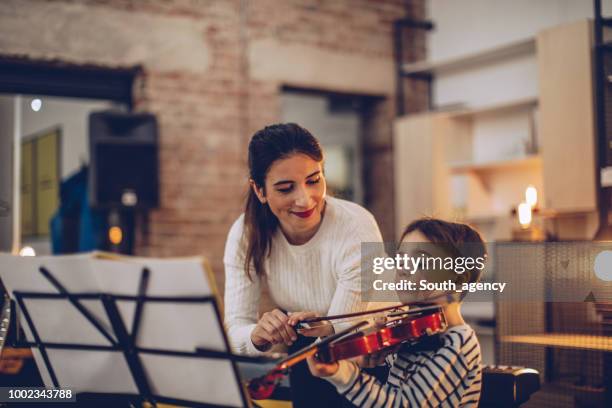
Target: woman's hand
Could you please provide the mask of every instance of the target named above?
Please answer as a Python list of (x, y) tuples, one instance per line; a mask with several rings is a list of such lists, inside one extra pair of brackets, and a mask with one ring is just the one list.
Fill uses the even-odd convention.
[(312, 375), (318, 377), (326, 377), (330, 376), (334, 374), (338, 371), (339, 367), (339, 362), (328, 363), (330, 364), (321, 362), (314, 357), (308, 357), (307, 362), (309, 369)]
[[(307, 328), (303, 328), (299, 330), (299, 334), (309, 337), (325, 337), (334, 334), (334, 330), (333, 326), (330, 322), (326, 321), (319, 321), (321, 322), (309, 323)], [(319, 315), (315, 312), (297, 312), (289, 314), (288, 324), (293, 327), (303, 320), (319, 317)]]
[(292, 326), (288, 324), (288, 316), (279, 309), (275, 309), (271, 311), (264, 313), (251, 334), (251, 341), (258, 349), (266, 349), (271, 345), (283, 343), (289, 346), (297, 339), (297, 335)]

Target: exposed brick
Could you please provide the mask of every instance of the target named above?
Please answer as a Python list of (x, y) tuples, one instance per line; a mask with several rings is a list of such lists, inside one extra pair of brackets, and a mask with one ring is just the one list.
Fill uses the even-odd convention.
[[(65, 62), (94, 64), (113, 67), (140, 64), (144, 68), (134, 87), (135, 110), (155, 112), (160, 125), (161, 191), (161, 208), (152, 212), (146, 225), (140, 223), (137, 252), (146, 256), (176, 256), (202, 254), (209, 258), (219, 283), (223, 283), (222, 256), (227, 230), (242, 210), (247, 187), (246, 150), (251, 134), (263, 126), (280, 120), (280, 94), (283, 84), (280, 79), (256, 80), (249, 76), (248, 55), (249, 42), (273, 38), (284, 44), (305, 45), (343, 55), (390, 61), (394, 58), (391, 23), (401, 17), (425, 18), (425, 0), (251, 0), (7, 0), (0, 3), (0, 55), (23, 55), (35, 60), (57, 59)], [(392, 126), (395, 110), (395, 95), (390, 91), (366, 113), (364, 135), (366, 206), (376, 215), (385, 239), (393, 239)], [(427, 104), (427, 88), (421, 83), (405, 83), (407, 106), (410, 111), (422, 110)], [(192, 50), (175, 59), (156, 59), (155, 44), (166, 45), (182, 39), (194, 45)], [(425, 59), (425, 34), (414, 30), (405, 36), (407, 61)], [(83, 22), (92, 21), (95, 28), (117, 27), (110, 33), (91, 32)], [(163, 33), (163, 38), (154, 40), (147, 38), (148, 33)], [(67, 21), (69, 28), (53, 26), (55, 21)], [(27, 22), (40, 22), (40, 30), (33, 30)], [(104, 44), (104, 40), (114, 40), (112, 47)], [(146, 23), (146, 27), (133, 26)]]

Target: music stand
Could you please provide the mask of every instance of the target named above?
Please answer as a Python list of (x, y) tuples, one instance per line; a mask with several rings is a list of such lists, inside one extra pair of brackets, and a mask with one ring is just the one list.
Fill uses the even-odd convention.
[[(27, 325), (32, 339), (22, 344), (33, 348), (39, 352), (53, 388), (72, 386), (62, 382), (61, 373), (67, 367), (49, 354), (59, 351), (76, 353), (87, 351), (120, 354), (126, 364), (113, 364), (113, 370), (128, 369), (130, 381), (124, 381), (117, 391), (105, 392), (92, 391), (79, 394), (92, 398), (115, 398), (136, 403), (148, 402), (203, 407), (250, 407), (251, 403), (241, 382), (236, 361), (259, 361), (263, 359), (237, 356), (231, 354), (228, 340), (222, 325), (217, 299), (214, 294), (202, 296), (152, 296), (147, 294), (151, 275), (150, 269), (144, 265), (140, 270), (137, 294), (133, 295), (107, 293), (103, 291), (71, 293), (52, 271), (47, 266), (39, 266), (38, 271), (57, 292), (41, 292), (14, 290), (13, 294)], [(207, 305), (214, 313), (223, 345), (222, 350), (197, 346), (190, 351), (155, 347), (139, 346), (139, 339), (142, 335), (143, 309), (148, 305)], [(68, 302), (109, 345), (51, 341), (44, 339), (37, 327), (36, 317), (32, 313), (29, 301), (44, 300), (56, 302)], [(231, 384), (224, 383), (226, 401), (219, 401), (218, 393), (223, 394), (223, 389), (206, 396), (196, 390), (181, 390), (181, 384), (186, 378), (177, 378), (173, 385), (178, 391), (167, 396), (162, 388), (168, 388), (168, 381), (173, 382), (172, 375), (158, 382), (155, 377), (160, 375), (159, 365), (176, 358), (184, 359), (179, 367), (191, 366), (191, 376), (200, 371), (204, 359), (216, 376), (231, 375), (234, 381), (233, 393)], [(126, 317), (126, 302), (135, 303), (132, 322), (129, 330)], [(93, 313), (92, 302), (101, 303), (104, 314)], [(188, 396), (184, 398), (176, 394)]]

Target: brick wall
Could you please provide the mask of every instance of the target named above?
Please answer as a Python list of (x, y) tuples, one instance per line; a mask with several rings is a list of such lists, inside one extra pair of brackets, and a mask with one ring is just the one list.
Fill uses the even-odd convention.
[[(141, 65), (144, 69), (134, 89), (135, 109), (154, 112), (159, 119), (161, 151), (161, 208), (150, 214), (148, 227), (139, 239), (138, 252), (143, 255), (162, 256), (202, 254), (209, 258), (219, 281), (223, 281), (222, 255), (227, 231), (241, 210), (246, 189), (246, 148), (250, 135), (259, 128), (280, 119), (280, 87), (287, 85), (380, 96), (380, 102), (368, 113), (365, 123), (367, 205), (378, 219), (385, 238), (393, 239), (393, 183), (392, 179), (391, 122), (395, 114), (392, 21), (407, 15), (418, 18), (424, 15), (424, 0), (405, 1), (401, 0), (251, 0), (59, 0), (53, 1), (11, 0), (0, 3), (0, 55), (114, 67)], [(408, 35), (413, 59), (425, 58), (424, 35)], [(409, 96), (417, 109), (425, 105), (426, 92), (415, 87)]]

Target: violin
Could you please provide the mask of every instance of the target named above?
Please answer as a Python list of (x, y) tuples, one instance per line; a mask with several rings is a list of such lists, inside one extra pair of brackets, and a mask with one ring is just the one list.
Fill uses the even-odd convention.
[(369, 324), (367, 321), (361, 321), (334, 335), (327, 337), (320, 342), (309, 345), (287, 357), (281, 361), (265, 375), (251, 380), (247, 384), (247, 389), (251, 398), (256, 400), (267, 399), (273, 394), (275, 388), (283, 377), (287, 375), (290, 368), (300, 362), (318, 353), (319, 349), (332, 342), (352, 333), (356, 330)]
[(407, 310), (397, 310), (398, 306), (365, 312), (358, 312), (347, 315), (308, 319), (301, 322), (306, 324), (328, 320), (359, 316), (366, 314), (378, 313), (382, 310), (390, 312), (385, 316), (386, 320), (381, 326), (373, 326), (370, 321), (364, 320), (352, 325), (344, 330), (306, 347), (294, 353), (280, 362), (264, 376), (250, 380), (247, 384), (247, 389), (251, 398), (256, 400), (269, 398), (280, 381), (288, 372), (292, 366), (312, 356), (325, 363), (330, 363), (341, 360), (379, 352), (404, 343), (416, 343), (423, 339), (444, 332), (447, 326), (446, 320), (440, 305), (423, 307)]

